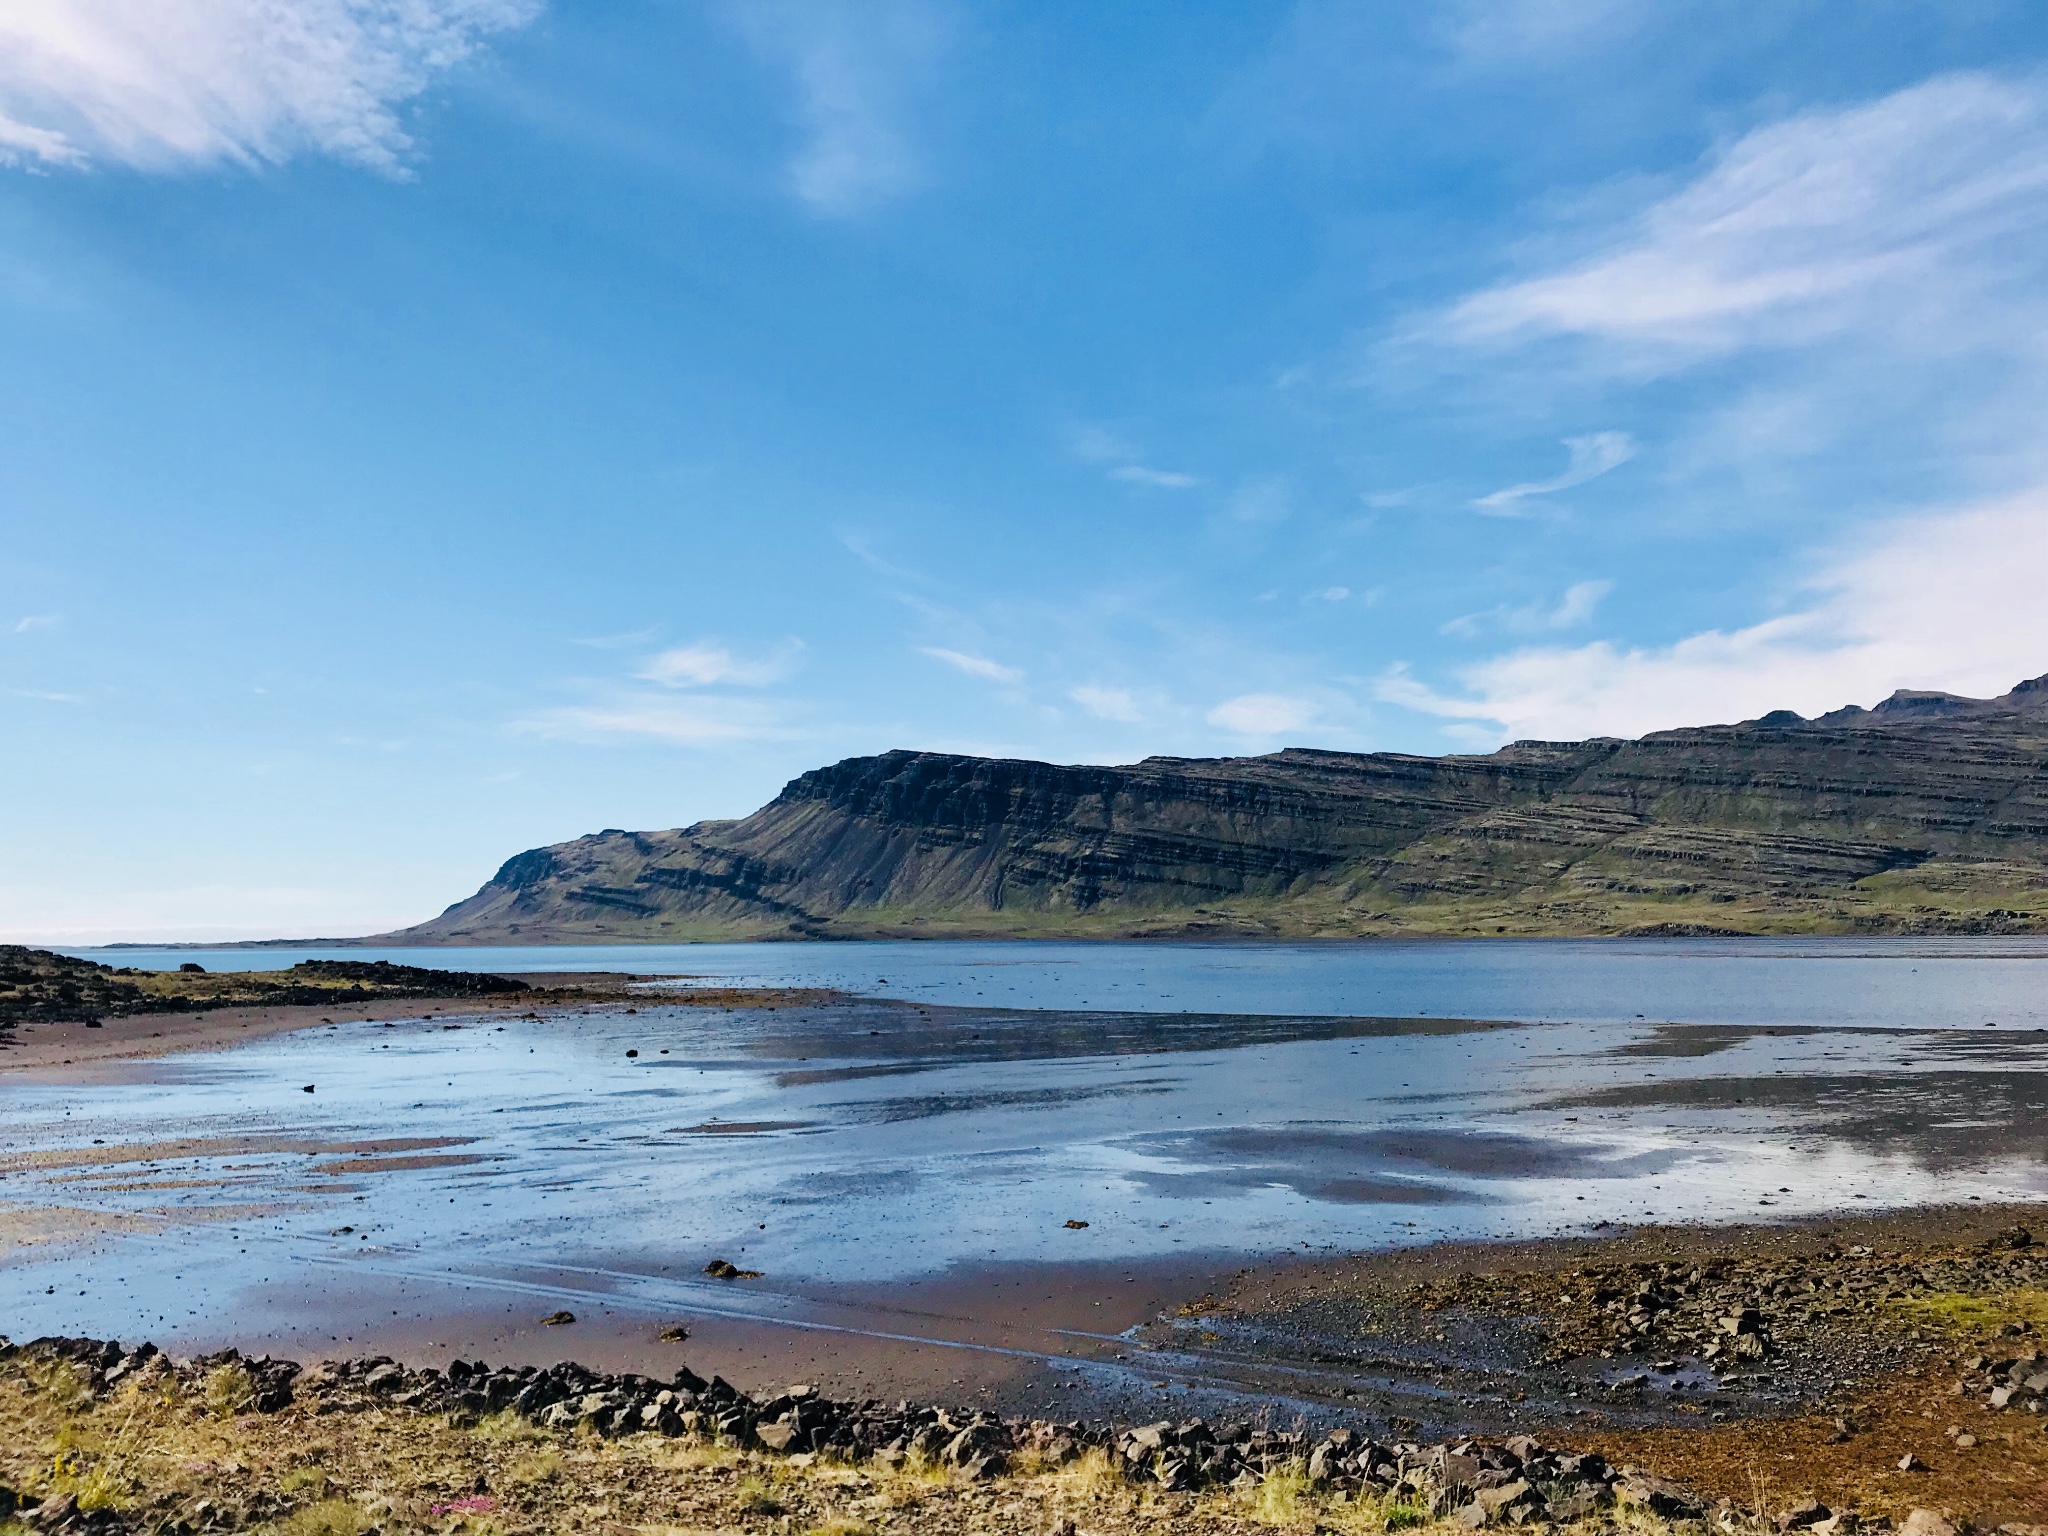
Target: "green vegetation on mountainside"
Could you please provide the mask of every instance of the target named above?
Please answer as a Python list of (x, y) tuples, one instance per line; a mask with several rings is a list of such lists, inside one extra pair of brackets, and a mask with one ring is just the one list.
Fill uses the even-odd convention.
[(1844, 709), (1810, 722), (1783, 711), (1752, 722), (1578, 743), (1520, 742), (1487, 756), (1435, 758), (1293, 750), (1251, 759), (1150, 759), (1128, 767), (1074, 767), (904, 751), (850, 760), (803, 775), (752, 817), (664, 831), (602, 833), (514, 856), (476, 895), (396, 938), (412, 943), (688, 941), (725, 938), (1532, 935), (1655, 933), (2003, 933), (2048, 931), (2048, 679), (1990, 701), (1903, 692), (1873, 710)]

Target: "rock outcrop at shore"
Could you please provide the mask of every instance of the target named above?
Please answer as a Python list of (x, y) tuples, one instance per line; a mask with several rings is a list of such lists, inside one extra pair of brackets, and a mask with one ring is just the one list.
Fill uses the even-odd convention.
[(804, 773), (752, 817), (660, 832), (610, 831), (513, 856), (474, 896), (393, 939), (414, 943), (645, 941), (724, 937), (1275, 935), (1850, 932), (1991, 933), (2048, 931), (2048, 676), (1991, 701), (1903, 691), (1870, 710), (1850, 706), (1810, 721), (1781, 710), (1749, 722), (1577, 743), (1520, 742), (1487, 756), (1426, 757), (1296, 750), (1247, 759), (1150, 759), (1130, 767), (1075, 767), (898, 750)]
[(525, 981), (481, 973), (436, 970), (377, 961), (306, 961), (278, 971), (209, 973), (193, 963), (178, 971), (152, 972), (121, 968), (23, 946), (0, 946), (0, 1031), (24, 1022), (88, 1019), (129, 1014), (175, 1012), (243, 1005), (335, 1005), (385, 999), (474, 999), (528, 991)]

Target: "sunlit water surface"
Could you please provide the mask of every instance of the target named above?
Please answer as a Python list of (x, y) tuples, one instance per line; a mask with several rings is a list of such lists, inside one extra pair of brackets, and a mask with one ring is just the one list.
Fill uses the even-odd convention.
[[(675, 1006), (654, 986), (640, 1009), (470, 1023), (354, 1021), (57, 1082), (0, 1077), (0, 1195), (15, 1212), (62, 1206), (113, 1224), (89, 1243), (15, 1248), (0, 1266), (0, 1332), (217, 1337), (291, 1287), (381, 1276), (549, 1295), (590, 1287), (648, 1303), (775, 1312), (809, 1287), (914, 1278), (978, 1264), (1275, 1253), (1570, 1231), (1647, 1219), (1708, 1221), (2040, 1193), (2048, 1142), (2048, 946), (1998, 941), (1296, 945), (784, 945), (386, 952), (392, 959), (505, 971), (591, 969), (841, 989), (907, 1000), (768, 1012)], [(290, 965), (302, 951), (108, 955), (122, 964)], [(767, 1274), (744, 1298), (699, 1273), (715, 1256)]]

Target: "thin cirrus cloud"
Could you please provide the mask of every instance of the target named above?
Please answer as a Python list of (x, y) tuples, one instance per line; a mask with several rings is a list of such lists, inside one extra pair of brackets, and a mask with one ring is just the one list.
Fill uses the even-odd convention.
[(1005, 665), (988, 658), (943, 647), (920, 647), (920, 653), (968, 675), (990, 681), (1008, 684), (1020, 682), (1026, 674), (1020, 669)]
[(1477, 499), (1471, 504), (1480, 511), (1495, 515), (1518, 515), (1522, 509), (1517, 504), (1530, 497), (1540, 497), (1582, 485), (1613, 470), (1634, 457), (1637, 449), (1629, 434), (1617, 431), (1605, 431), (1563, 440), (1570, 457), (1566, 469), (1556, 477), (1509, 486)]
[(792, 737), (775, 710), (761, 701), (727, 696), (687, 696), (679, 698), (639, 697), (539, 711), (513, 724), (517, 733), (552, 740), (597, 742), (640, 740), (690, 747), (718, 746)]
[(1071, 433), (1071, 445), (1075, 455), (1089, 463), (1109, 466), (1104, 471), (1112, 481), (1156, 489), (1181, 490), (1195, 488), (1204, 483), (1200, 476), (1185, 472), (1160, 469), (1143, 463), (1140, 450), (1108, 430), (1097, 426), (1083, 425)]
[(1126, 483), (1164, 489), (1189, 489), (1202, 484), (1200, 477), (1182, 472), (1157, 470), (1140, 464), (1127, 464), (1115, 467), (1108, 472), (1111, 479)]
[(1970, 323), (1957, 301), (1971, 290), (2038, 281), (2032, 243), (2048, 216), (2048, 92), (2040, 76), (2018, 79), (1957, 72), (1845, 109), (1811, 111), (1753, 130), (1716, 155), (1693, 181), (1598, 240), (1593, 254), (1561, 269), (1476, 293), (1455, 304), (1440, 321), (1443, 335), (1464, 344), (1499, 344), (1553, 334), (1625, 345), (1628, 367), (1641, 368), (1661, 353), (1682, 360), (1748, 346), (1788, 347), (1852, 328), (1918, 326), (1949, 334)]
[(2040, 593), (2048, 588), (2048, 486), (1995, 502), (1900, 520), (1816, 560), (1801, 605), (1743, 629), (1702, 631), (1665, 646), (1626, 646), (1603, 640), (1577, 647), (1531, 646), (1461, 669), (1456, 691), (1433, 690), (1397, 667), (1378, 684), (1379, 698), (1448, 719), (1492, 723), (1500, 737), (1626, 736), (1709, 721), (1734, 721), (1786, 707), (1810, 716), (1851, 702), (1872, 703), (1900, 685), (1990, 697), (2048, 669), (2048, 641), (2039, 622)]
[(1440, 633), (1470, 638), (1494, 629), (1523, 634), (1578, 628), (1589, 621), (1606, 595), (1613, 590), (1613, 583), (1606, 580), (1585, 580), (1570, 585), (1555, 604), (1540, 602), (1511, 607), (1505, 605), (1483, 613), (1460, 616), (1441, 625)]
[(1121, 723), (1142, 723), (1145, 718), (1133, 694), (1126, 689), (1094, 685), (1082, 685), (1070, 690), (1069, 697), (1095, 718)]
[(950, 18), (933, 0), (735, 0), (724, 9), (730, 23), (761, 58), (788, 72), (803, 139), (785, 166), (790, 190), (815, 212), (828, 216), (852, 216), (916, 190), (930, 174), (914, 130), (919, 108), (952, 41)]
[(280, 163), (301, 152), (317, 152), (385, 172), (400, 172), (413, 147), (397, 109), (495, 33), (523, 25), (539, 12), (538, 0), (21, 0), (0, 10), (0, 158), (53, 169), (113, 164), (159, 172), (212, 163)]
[(634, 675), (640, 679), (673, 688), (723, 686), (763, 687), (784, 679), (794, 671), (802, 652), (802, 643), (790, 640), (767, 654), (752, 658), (738, 656), (724, 646), (705, 642), (669, 649), (650, 657)]
[(1234, 734), (1250, 737), (1270, 737), (1309, 726), (1316, 720), (1317, 710), (1309, 700), (1271, 693), (1251, 693), (1232, 698), (1211, 709), (1206, 717), (1209, 724)]

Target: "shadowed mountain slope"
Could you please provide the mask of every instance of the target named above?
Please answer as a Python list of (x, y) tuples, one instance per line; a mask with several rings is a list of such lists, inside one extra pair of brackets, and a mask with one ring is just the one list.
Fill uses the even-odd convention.
[(514, 856), (474, 896), (395, 938), (430, 943), (674, 940), (723, 937), (1549, 934), (1645, 932), (2048, 932), (2048, 677), (1990, 701), (1902, 691), (1871, 710), (1850, 707), (1810, 721), (1781, 710), (1756, 721), (1577, 743), (1520, 742), (1486, 756), (1431, 757), (1296, 750), (1241, 760), (1152, 758), (1127, 767), (1063, 766), (902, 750), (804, 773), (753, 816), (664, 831), (609, 831)]

